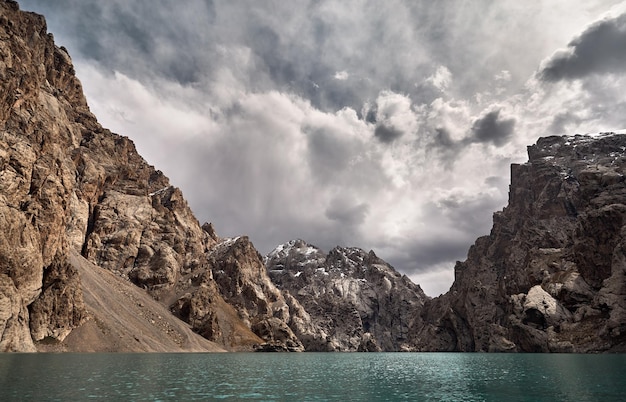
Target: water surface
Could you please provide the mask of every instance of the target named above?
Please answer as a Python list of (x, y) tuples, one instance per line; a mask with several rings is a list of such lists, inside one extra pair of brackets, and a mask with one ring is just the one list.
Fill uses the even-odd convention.
[(412, 401), (614, 401), (626, 399), (626, 355), (526, 354), (398, 353), (302, 353), (296, 354), (223, 353), (219, 354), (0, 354), (0, 401), (29, 400), (47, 401), (106, 400), (162, 401), (169, 400), (230, 400), (305, 401), (309, 400)]

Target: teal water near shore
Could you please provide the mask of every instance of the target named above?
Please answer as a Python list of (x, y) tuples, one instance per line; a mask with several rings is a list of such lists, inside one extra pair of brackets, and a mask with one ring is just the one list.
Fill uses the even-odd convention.
[(54, 401), (113, 400), (137, 401), (230, 400), (302, 401), (310, 400), (365, 401), (611, 401), (626, 400), (626, 355), (526, 354), (398, 353), (303, 353), (295, 354), (224, 353), (220, 354), (0, 354), (0, 401)]

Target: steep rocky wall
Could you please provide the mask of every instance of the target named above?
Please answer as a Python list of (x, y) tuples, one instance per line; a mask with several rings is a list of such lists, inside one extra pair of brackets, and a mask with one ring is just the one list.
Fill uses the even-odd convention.
[[(45, 19), (33, 13), (22, 12), (15, 1), (0, 0), (0, 225), (0, 351), (35, 351), (35, 341), (60, 342), (87, 317), (78, 274), (73, 266), (67, 262), (72, 248), (90, 261), (119, 275), (146, 289), (168, 307), (190, 289), (195, 289), (192, 278), (205, 277), (204, 293), (211, 295), (197, 308), (216, 318), (214, 330), (203, 333), (212, 339), (219, 340), (222, 334), (235, 328), (241, 338), (258, 340), (236, 315), (222, 313), (230, 308), (220, 295), (211, 275), (206, 252), (219, 241), (210, 225), (201, 227), (189, 208), (180, 191), (171, 185), (166, 177), (147, 163), (137, 152), (132, 141), (102, 128), (90, 112), (66, 49), (55, 47), (52, 35), (47, 33)], [(235, 336), (229, 346), (237, 347)]]
[(35, 351), (33, 340), (41, 340), (47, 337), (63, 339), (72, 328), (81, 323), (84, 315), (84, 308), (76, 271), (67, 262), (67, 253), (70, 245), (65, 236), (65, 229), (71, 221), (72, 211), (69, 201), (76, 192), (74, 163), (67, 153), (80, 143), (84, 129), (81, 119), (91, 117), (67, 53), (54, 45), (51, 35), (47, 34), (45, 20), (36, 14), (20, 12), (17, 3), (3, 0), (0, 4), (0, 212), (0, 281), (2, 288), (0, 295), (0, 350)]
[(455, 282), (448, 293), (428, 303), (414, 323), (415, 343), (420, 350), (558, 352), (626, 351), (626, 261), (624, 255), (626, 228), (626, 185), (624, 179), (626, 168), (626, 135), (607, 133), (596, 136), (568, 136), (543, 138), (528, 149), (529, 163), (511, 166), (511, 182), (508, 207), (494, 215), (494, 224), (490, 235), (478, 239), (470, 249), (466, 261), (457, 263), (455, 270)]

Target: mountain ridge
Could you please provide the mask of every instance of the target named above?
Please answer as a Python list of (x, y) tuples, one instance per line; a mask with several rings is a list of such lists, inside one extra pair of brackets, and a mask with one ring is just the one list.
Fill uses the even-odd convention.
[[(146, 289), (156, 298), (186, 290), (185, 277), (207, 271), (207, 265), (202, 257), (206, 249), (218, 241), (210, 225), (200, 226), (178, 189), (170, 185), (166, 177), (143, 160), (130, 140), (102, 128), (90, 111), (66, 50), (56, 46), (42, 15), (20, 11), (17, 2), (3, 0), (0, 4), (0, 72), (3, 94), (0, 112), (1, 185), (0, 204), (3, 228), (0, 238), (1, 283), (0, 350), (35, 351), (39, 343), (63, 342), (72, 331), (90, 320), (90, 312), (86, 310), (79, 272), (70, 262), (72, 253), (78, 253), (91, 262), (112, 271)], [(228, 333), (231, 328), (238, 328), (239, 340), (227, 347), (236, 348), (263, 341), (241, 324), (235, 313), (225, 308), (226, 304), (209, 279), (204, 291), (212, 296), (203, 309), (215, 313), (215, 333)]]

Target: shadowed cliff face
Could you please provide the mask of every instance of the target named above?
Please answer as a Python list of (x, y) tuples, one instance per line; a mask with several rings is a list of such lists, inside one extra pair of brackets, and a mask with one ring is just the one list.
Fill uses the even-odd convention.
[(558, 352), (621, 351), (626, 350), (626, 226), (626, 186), (623, 178), (626, 168), (626, 135), (606, 133), (598, 136), (544, 137), (528, 149), (529, 163), (512, 166), (509, 206), (494, 215), (494, 224), (490, 235), (478, 239), (470, 249), (467, 261), (456, 263), (455, 282), (448, 293), (429, 302), (413, 327), (416, 345), (423, 350)]
[[(224, 239), (207, 251), (206, 258), (209, 268), (201, 275), (192, 277), (183, 294), (179, 295), (172, 309), (174, 313), (189, 322), (204, 336), (217, 339), (228, 348), (236, 349), (244, 347), (275, 351), (304, 351), (302, 344), (287, 325), (291, 315), (290, 309), (281, 293), (270, 280), (265, 270), (261, 257), (247, 237), (243, 236), (233, 239)], [(224, 329), (219, 327), (219, 319), (226, 316), (235, 317), (238, 324)], [(219, 309), (207, 309), (206, 306), (212, 304), (213, 294), (219, 294), (223, 302)], [(246, 335), (246, 331), (255, 333), (251, 337)], [(215, 327), (220, 331), (215, 333)]]

